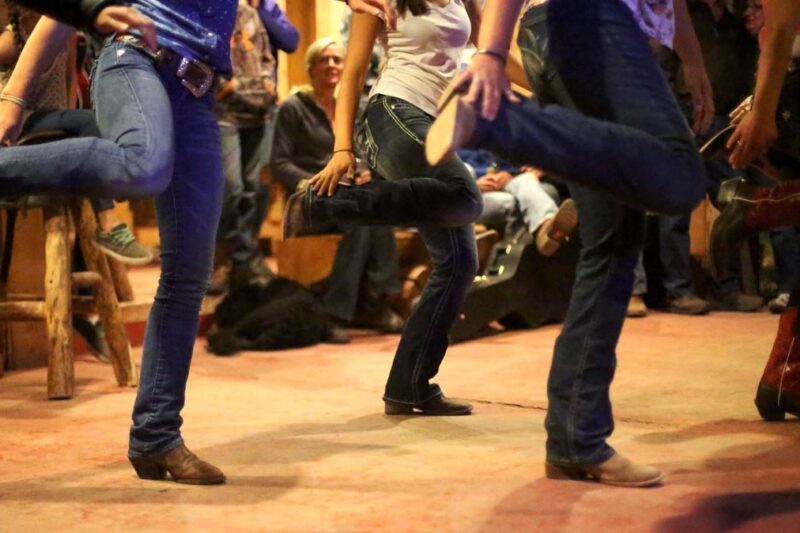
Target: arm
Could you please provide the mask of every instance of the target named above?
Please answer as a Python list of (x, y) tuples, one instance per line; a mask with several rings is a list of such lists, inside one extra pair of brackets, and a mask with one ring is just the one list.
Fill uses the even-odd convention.
[(693, 120), (692, 129), (697, 133), (701, 134), (706, 132), (710, 126), (715, 112), (711, 84), (707, 74), (699, 42), (695, 33), (687, 5), (685, 0), (675, 0), (674, 4), (675, 18), (675, 26), (674, 49), (682, 61), (682, 68), (685, 85), (691, 96), (693, 107)]
[[(505, 66), (503, 61), (491, 54), (476, 54), (465, 72), (459, 75), (453, 83), (453, 87), (467, 92), (467, 102), (477, 106), (480, 102), (481, 114), (488, 121), (495, 118), (502, 97), (512, 95), (509, 80), (504, 70)], [(506, 58), (514, 29), (524, 0), (487, 0), (483, 13), (478, 45), (480, 49), (487, 49)]]
[(752, 111), (746, 114), (729, 140), (728, 147), (734, 149), (729, 162), (736, 168), (742, 168), (764, 152), (777, 137), (775, 117), (785, 76), (791, 60), (791, 50), (800, 21), (800, 4), (795, 0), (770, 0), (766, 23), (766, 37), (763, 43), (758, 68)]
[(0, 65), (9, 67), (15, 64), (20, 54), (20, 48), (12, 32), (6, 29), (0, 36)]
[(259, 16), (269, 35), (270, 43), (279, 49), (291, 54), (297, 49), (300, 37), (298, 31), (274, 0), (262, 0), (259, 4), (257, 9)]
[[(515, 53), (509, 53), (506, 64), (505, 72), (511, 82), (527, 90), (531, 90), (529, 82), (520, 58)], [(478, 48), (479, 35), (482, 22), (482, 17), (480, 5), (477, 0), (469, 0), (464, 3), (471, 23), (472, 29), (470, 37), (470, 42)]]
[(288, 194), (294, 193), (302, 179), (311, 179), (313, 174), (304, 170), (293, 163), (293, 156), (295, 152), (295, 142), (300, 120), (293, 108), (285, 103), (278, 107), (276, 120), (270, 167), (274, 179), (285, 186)]
[[(8, 83), (4, 89), (3, 94), (25, 99), (30, 88), (35, 81), (46, 72), (59, 52), (63, 50), (74, 31), (71, 27), (43, 16), (36, 26), (21, 54)], [(15, 103), (7, 101), (0, 101), (0, 141), (10, 144), (15, 143), (22, 125), (22, 116), (24, 109)]]
[(396, 26), (397, 14), (391, 5), (389, 0), (339, 0), (345, 2), (351, 8), (354, 13), (370, 14), (383, 20), (387, 26), (388, 29), (392, 31), (396, 30)]
[(353, 174), (356, 162), (352, 143), (354, 126), (357, 108), (363, 89), (367, 70), (370, 63), (372, 50), (381, 20), (375, 16), (355, 13), (352, 20), (352, 27), (340, 89), (336, 105), (334, 131), (335, 140), (333, 156), (326, 167), (312, 179), (314, 191), (318, 194), (333, 195), (339, 180), (344, 176)]

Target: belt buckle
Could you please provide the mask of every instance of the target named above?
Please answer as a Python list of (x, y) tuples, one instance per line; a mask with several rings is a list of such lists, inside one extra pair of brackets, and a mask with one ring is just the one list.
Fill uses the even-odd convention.
[[(213, 80), (213, 70), (203, 63), (193, 59), (182, 57), (178, 68), (176, 74), (181, 80), (181, 84), (197, 98), (203, 97), (210, 90)], [(188, 74), (188, 69), (193, 66), (196, 67), (204, 74), (204, 79), (201, 83), (196, 84), (184, 77)]]

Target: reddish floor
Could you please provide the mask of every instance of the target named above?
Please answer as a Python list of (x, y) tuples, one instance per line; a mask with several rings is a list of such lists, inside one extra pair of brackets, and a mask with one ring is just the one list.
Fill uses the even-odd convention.
[(550, 481), (543, 477), (545, 384), (556, 326), (497, 336), (452, 347), (438, 380), (448, 395), (472, 400), (477, 406), (474, 416), (448, 419), (385, 417), (380, 397), (397, 338), (360, 336), (351, 346), (324, 346), (274, 353), (247, 353), (229, 359), (210, 356), (198, 340), (185, 411), (184, 433), (188, 446), (224, 469), (230, 481), (223, 487), (196, 487), (137, 480), (125, 458), (128, 419), (135, 390), (116, 388), (110, 367), (82, 357), (77, 366), (77, 396), (69, 402), (48, 402), (45, 398), (45, 369), (8, 373), (0, 383), (0, 531), (144, 531), (457, 531), (797, 531), (800, 520), (800, 426), (795, 419), (779, 425), (761, 422), (752, 404), (753, 393), (778, 322), (774, 315), (721, 313), (695, 318), (655, 313), (627, 323), (620, 346), (617, 376), (612, 392), (618, 429), (610, 442), (633, 458), (655, 463), (670, 474), (665, 486), (655, 489), (622, 489), (581, 482)]

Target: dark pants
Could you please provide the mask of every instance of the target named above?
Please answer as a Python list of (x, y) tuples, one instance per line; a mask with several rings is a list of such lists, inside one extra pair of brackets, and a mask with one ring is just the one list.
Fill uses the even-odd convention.
[(480, 215), (482, 208), (481, 193), (466, 167), (458, 158), (433, 168), (426, 163), (423, 142), (434, 118), (401, 99), (380, 95), (371, 100), (367, 108), (365, 126), (360, 129), (359, 140), (369, 164), (384, 180), (375, 180), (362, 186), (339, 187), (333, 197), (316, 199), (311, 206), (311, 219), (355, 224), (417, 227), (429, 253), (433, 269), (416, 308), (408, 319), (397, 350), (386, 386), (384, 399), (418, 406), (442, 394), (438, 385), (430, 381), (437, 374), (448, 345), (448, 334), (477, 271), (477, 253), (472, 222)]
[(234, 268), (245, 268), (261, 256), (257, 240), (260, 226), (263, 221), (263, 211), (260, 204), (264, 199), (268, 200), (266, 189), (260, 182), (260, 175), (264, 163), (265, 145), (267, 137), (267, 126), (263, 124), (258, 126), (244, 127), (220, 126), (225, 187), (222, 212), (219, 225), (217, 240), (226, 244), (233, 263)]
[(519, 39), (526, 69), (541, 104), (503, 105), (497, 122), (482, 125), (482, 146), (517, 164), (530, 164), (568, 180), (579, 212), (582, 249), (572, 296), (563, 329), (557, 340), (548, 384), (547, 459), (560, 463), (595, 464), (610, 458), (615, 452), (606, 441), (614, 428), (609, 392), (616, 365), (615, 351), (632, 290), (634, 269), (643, 243), (644, 216), (639, 207), (658, 212), (680, 213), (690, 211), (705, 195), (705, 175), (690, 131), (643, 34), (628, 9), (620, 0), (553, 0), (548, 4), (530, 10), (523, 19)]
[(342, 228), (342, 238), (338, 246), (332, 270), (326, 285), (326, 290), (323, 300), (326, 311), (329, 315), (346, 322), (353, 321), (360, 301), (374, 303), (399, 293), (400, 287), (397, 251), (393, 229), (389, 227), (348, 225)]

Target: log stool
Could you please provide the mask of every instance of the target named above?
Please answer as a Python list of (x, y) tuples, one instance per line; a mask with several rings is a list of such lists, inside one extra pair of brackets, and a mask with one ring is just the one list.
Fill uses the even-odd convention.
[[(74, 388), (74, 367), (71, 320), (73, 311), (80, 313), (98, 312), (109, 346), (114, 373), (119, 386), (137, 386), (138, 374), (126, 333), (112, 273), (107, 258), (91, 243), (96, 226), (94, 213), (88, 200), (71, 200), (50, 196), (36, 196), (16, 201), (0, 200), (0, 209), (6, 210), (6, 229), (0, 265), (0, 351), (8, 354), (7, 321), (46, 321), (48, 349), (48, 399), (67, 399), (72, 397)], [(21, 208), (42, 208), (44, 217), (45, 245), (45, 261), (44, 300), (31, 298), (8, 300), (8, 283), (16, 218)], [(71, 273), (70, 215), (75, 223), (88, 272)], [(92, 297), (72, 296), (72, 286), (92, 288), (94, 293)], [(123, 295), (131, 291), (126, 278), (119, 289)], [(122, 277), (118, 268), (115, 277)], [(46, 140), (54, 140), (51, 134)], [(0, 358), (0, 373), (3, 366)]]

